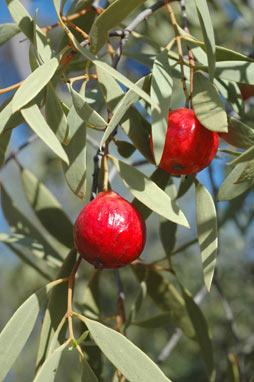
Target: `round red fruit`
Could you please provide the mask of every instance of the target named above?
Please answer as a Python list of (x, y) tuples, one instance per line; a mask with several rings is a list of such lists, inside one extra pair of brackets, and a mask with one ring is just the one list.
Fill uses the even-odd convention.
[(144, 247), (146, 238), (146, 230), (145, 223), (141, 215), (133, 206), (114, 191), (99, 192), (97, 197), (86, 205), (79, 214), (74, 226), (74, 240), (76, 248), (81, 256), (96, 267), (101, 268), (116, 268), (124, 266), (130, 263), (139, 257)]
[[(199, 122), (192, 109), (182, 108), (169, 112), (165, 144), (163, 154), (160, 162), (159, 167), (172, 174), (176, 175), (187, 174), (187, 175), (196, 173), (208, 166), (216, 154), (218, 148), (219, 142), (218, 134), (207, 129)], [(152, 136), (150, 142), (152, 152), (153, 150)]]

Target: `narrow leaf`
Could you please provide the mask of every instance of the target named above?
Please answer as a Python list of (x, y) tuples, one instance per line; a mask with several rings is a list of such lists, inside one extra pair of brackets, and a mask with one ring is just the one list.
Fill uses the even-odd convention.
[(87, 167), (86, 158), (86, 125), (76, 112), (76, 111), (73, 105), (69, 112), (67, 117), (68, 123), (70, 127), (71, 136), (69, 145), (64, 147), (64, 148), (69, 160), (69, 165), (63, 163), (64, 176), (68, 185), (73, 193), (81, 199), (83, 200), (85, 196), (86, 190), (86, 165)]
[(242, 115), (244, 112), (244, 103), (241, 92), (238, 85), (235, 82), (226, 80), (219, 79), (215, 79), (214, 82), (215, 85), (222, 95), (231, 106), (237, 114)]
[(170, 199), (170, 197), (156, 185), (153, 181), (138, 170), (131, 166), (119, 160), (110, 156), (110, 158), (117, 169), (122, 179), (130, 191), (135, 197), (149, 208), (160, 215), (163, 216), (169, 220), (189, 228), (188, 222), (183, 213), (174, 201)]
[(98, 379), (85, 357), (84, 356), (81, 360), (81, 382), (98, 382)]
[(146, 283), (145, 281), (141, 281), (138, 293), (133, 304), (132, 305), (130, 309), (129, 314), (124, 325), (124, 329), (122, 330), (125, 330), (132, 324), (136, 317), (141, 307), (142, 303), (146, 296), (147, 290)]
[(1, 104), (0, 111), (0, 134), (5, 130), (10, 130), (16, 127), (24, 122), (24, 120), (20, 112), (13, 113), (12, 102), (13, 95), (9, 97), (8, 97), (2, 105)]
[(153, 329), (167, 326), (172, 325), (172, 317), (171, 312), (164, 312), (151, 317), (144, 320), (132, 322), (132, 325), (148, 329)]
[(235, 159), (229, 163), (231, 165), (246, 162), (254, 159), (254, 145), (248, 149)]
[(159, 164), (163, 153), (165, 142), (166, 135), (168, 124), (168, 117), (169, 109), (171, 98), (173, 85), (173, 81), (171, 77), (171, 72), (168, 59), (168, 50), (164, 50), (156, 56), (153, 66), (152, 72), (151, 95), (152, 99), (158, 104), (159, 104), (161, 109), (161, 114), (156, 109), (152, 107), (151, 111), (152, 125), (152, 132), (153, 150), (155, 161), (157, 165)]
[(215, 76), (218, 77), (235, 82), (239, 83), (254, 84), (254, 62), (240, 61), (222, 61), (216, 63)]
[(32, 331), (41, 308), (47, 300), (48, 294), (51, 289), (62, 282), (62, 280), (56, 280), (43, 287), (33, 294), (21, 305), (8, 322), (0, 334), (0, 362), (1, 366), (0, 371), (0, 379), (3, 380), (6, 376), (11, 367), (22, 350)]
[(240, 183), (236, 183), (239, 178), (245, 169), (246, 167), (246, 163), (240, 163), (233, 168), (224, 181), (221, 186), (218, 193), (218, 201), (226, 201), (231, 200), (237, 197), (242, 194), (246, 191), (254, 184), (254, 180), (245, 181)]
[(34, 99), (36, 95), (40, 92), (53, 76), (58, 66), (58, 61), (56, 58), (52, 58), (32, 72), (24, 81), (15, 93), (12, 102), (13, 113), (19, 110), (24, 106)]
[(228, 133), (219, 133), (220, 137), (225, 141), (235, 147), (243, 149), (247, 149), (252, 146), (254, 145), (254, 129), (251, 127), (245, 124), (241, 121), (237, 119), (232, 117), (228, 117)]
[(193, 99), (192, 97), (194, 111), (201, 124), (211, 131), (224, 132), (228, 132), (227, 117), (223, 102), (219, 95), (217, 90), (213, 84), (202, 74), (199, 72), (194, 73), (194, 80)]
[(86, 324), (92, 335), (94, 340), (106, 356), (124, 376), (132, 382), (138, 382), (142, 381), (151, 382), (157, 381), (158, 382), (170, 382), (170, 381), (153, 361), (135, 345), (123, 335), (118, 332), (103, 325), (98, 322), (83, 317), (82, 320)]
[(195, 186), (196, 194), (196, 217), (198, 237), (198, 241), (200, 249), (203, 272), (204, 282), (209, 292), (210, 290), (215, 269), (218, 245), (217, 220), (216, 209), (212, 198), (210, 194), (206, 188), (202, 184), (198, 182)]
[(6, 23), (4, 24), (0, 24), (0, 46), (4, 44), (18, 33), (20, 32), (20, 30), (18, 26), (12, 23)]
[(250, 181), (254, 183), (254, 160), (250, 160), (252, 161), (249, 161), (245, 168), (238, 179), (237, 178), (236, 184), (248, 181)]
[(69, 344), (69, 340), (64, 343), (64, 344), (60, 346), (47, 358), (45, 362), (40, 369), (38, 373), (34, 379), (33, 382), (46, 382), (44, 381), (50, 382), (54, 382), (58, 366), (63, 352)]
[(92, 52), (96, 54), (104, 45), (108, 38), (108, 32), (118, 26), (128, 15), (145, 2), (145, 0), (128, 0), (128, 2), (125, 0), (116, 0), (108, 6), (104, 12), (98, 17), (94, 23), (90, 33), (91, 47)]
[(36, 104), (31, 104), (23, 109), (22, 108), (21, 113), (27, 123), (33, 131), (37, 134), (40, 139), (44, 141), (49, 148), (59, 157), (69, 165), (69, 160), (63, 148), (58, 140), (55, 135), (50, 128), (42, 115), (39, 108)]
[(21, 169), (21, 179), (24, 192), (27, 199), (30, 205), (41, 222), (51, 235), (52, 235), (59, 241), (69, 248), (73, 248), (73, 226), (67, 215), (63, 211), (61, 206), (51, 192), (47, 189), (45, 185), (40, 182), (28, 169)]
[(207, 54), (208, 58), (208, 64), (210, 80), (213, 81), (215, 68), (215, 40), (213, 28), (211, 19), (208, 6), (206, 0), (195, 0), (196, 6), (197, 11), (203, 36), (205, 44)]
[(1, 135), (0, 133), (0, 168), (1, 168), (4, 162), (5, 158), (5, 154), (11, 137), (12, 131), (13, 130), (6, 130), (8, 131), (4, 131)]

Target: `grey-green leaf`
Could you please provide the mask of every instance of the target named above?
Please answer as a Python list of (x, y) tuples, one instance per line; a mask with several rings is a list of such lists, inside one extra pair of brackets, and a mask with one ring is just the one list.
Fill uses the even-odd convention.
[(81, 382), (98, 382), (98, 379), (93, 370), (89, 364), (85, 357), (84, 356), (81, 360)]
[(163, 373), (157, 365), (144, 353), (140, 349), (124, 336), (118, 332), (101, 324), (101, 323), (94, 321), (84, 317), (83, 319), (95, 341), (105, 355), (126, 378), (131, 382), (138, 382), (142, 381), (151, 382), (157, 381), (158, 382), (171, 382)]
[(13, 130), (6, 130), (8, 131), (4, 131), (1, 135), (0, 133), (0, 168), (1, 168), (4, 162), (5, 158), (5, 154), (11, 137), (12, 131)]
[(2, 105), (1, 104), (0, 111), (0, 134), (5, 130), (10, 130), (16, 127), (22, 123), (24, 122), (24, 120), (20, 112), (13, 113), (12, 106), (12, 102), (13, 95), (9, 97), (8, 97)]
[(215, 67), (215, 40), (213, 28), (211, 19), (208, 6), (206, 0), (195, 0), (196, 6), (197, 11), (203, 36), (205, 44), (207, 54), (208, 58), (208, 68), (210, 79), (213, 82)]
[(217, 219), (216, 210), (212, 197), (206, 188), (199, 182), (195, 184), (196, 198), (196, 217), (198, 237), (198, 241), (200, 250), (203, 272), (204, 282), (209, 292), (210, 290), (215, 269), (218, 245)]
[(254, 62), (240, 61), (222, 61), (216, 63), (215, 76), (218, 77), (235, 82), (242, 83), (250, 84), (254, 84)]
[(246, 167), (246, 163), (240, 163), (233, 168), (224, 181), (221, 186), (218, 193), (218, 201), (226, 201), (231, 200), (237, 197), (246, 191), (254, 184), (254, 180), (250, 180), (239, 183), (236, 183)]
[(152, 71), (151, 94), (152, 99), (158, 104), (160, 105), (161, 110), (160, 114), (155, 107), (151, 107), (152, 129), (152, 134), (153, 150), (155, 161), (157, 165), (159, 164), (163, 153), (165, 142), (166, 135), (168, 124), (168, 115), (172, 92), (173, 85), (173, 81), (171, 77), (171, 72), (168, 59), (168, 52), (166, 49), (159, 53), (156, 57), (154, 62)]
[(254, 145), (249, 148), (249, 149), (244, 152), (239, 156), (235, 159), (229, 163), (231, 165), (246, 162), (254, 159)]
[(58, 66), (58, 61), (56, 58), (52, 58), (36, 69), (27, 77), (15, 93), (12, 102), (13, 113), (19, 110), (24, 106), (34, 99), (37, 94), (44, 88), (53, 76)]
[(136, 317), (136, 316), (140, 309), (143, 301), (145, 299), (147, 291), (146, 283), (143, 279), (140, 284), (139, 290), (134, 301), (134, 302), (130, 308), (130, 310), (127, 318), (124, 324), (124, 329), (122, 330), (125, 330), (132, 324)]
[(252, 182), (254, 185), (254, 160), (252, 160), (248, 162), (244, 170), (239, 177), (236, 182), (236, 184), (248, 181)]
[(63, 352), (69, 344), (69, 341), (66, 341), (65, 343), (60, 346), (47, 358), (45, 362), (41, 367), (38, 373), (34, 379), (33, 382), (46, 382), (44, 381), (50, 382), (54, 382), (58, 366)]
[(228, 143), (235, 147), (243, 149), (247, 149), (252, 146), (254, 145), (254, 129), (241, 121), (237, 119), (232, 117), (228, 117), (228, 133), (219, 133), (220, 137)]
[(0, 46), (4, 44), (18, 33), (20, 32), (20, 31), (19, 27), (15, 24), (11, 23), (7, 23), (3, 24), (0, 24)]
[(60, 158), (69, 165), (69, 160), (64, 150), (59, 141), (51, 129), (42, 115), (39, 108), (36, 104), (30, 104), (21, 110), (21, 113), (27, 123), (33, 131), (37, 134), (40, 139), (44, 141), (49, 148)]
[(223, 102), (219, 95), (217, 90), (213, 84), (200, 72), (196, 72), (194, 75), (194, 84), (192, 102), (193, 100), (193, 108), (196, 115), (201, 124), (211, 131), (224, 132), (228, 132), (227, 117)]
[(169, 220), (186, 227), (190, 227), (187, 220), (183, 213), (174, 201), (150, 179), (141, 172), (135, 168), (119, 160), (110, 156), (110, 158), (116, 167), (122, 179), (131, 192), (135, 197), (149, 208), (160, 215), (163, 216)]
[(62, 209), (61, 205), (54, 196), (47, 188), (47, 187), (38, 180), (33, 173), (32, 173), (27, 169), (21, 169), (21, 179), (24, 192), (27, 199), (30, 205), (41, 222), (51, 235), (52, 235), (59, 241), (69, 248), (73, 248), (73, 226), (71, 222), (68, 217)]
[(1, 366), (0, 371), (0, 380), (3, 380), (6, 376), (11, 367), (22, 350), (32, 331), (41, 308), (47, 300), (48, 294), (50, 290), (61, 282), (61, 280), (56, 280), (43, 287), (33, 294), (21, 305), (8, 322), (0, 334), (0, 362)]

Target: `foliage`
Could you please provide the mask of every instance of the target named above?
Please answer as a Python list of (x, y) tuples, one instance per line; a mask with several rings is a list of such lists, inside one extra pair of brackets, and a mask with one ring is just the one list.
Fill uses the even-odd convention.
[[(24, 303), (7, 319), (0, 335), (0, 380), (8, 381), (19, 360), (28, 351), (26, 343), (32, 340), (34, 327), (40, 340), (32, 368), (34, 382), (59, 380), (106, 381), (220, 381), (241, 382), (254, 380), (253, 363), (254, 345), (246, 340), (251, 334), (251, 315), (249, 311), (250, 285), (244, 274), (250, 275), (251, 256), (242, 261), (240, 276), (232, 279), (235, 259), (226, 259), (225, 255), (236, 241), (232, 234), (232, 227), (237, 226), (242, 241), (247, 238), (249, 226), (253, 229), (254, 137), (253, 113), (250, 100), (245, 101), (238, 84), (254, 86), (254, 60), (240, 51), (248, 51), (252, 39), (245, 47), (243, 39), (237, 40), (253, 23), (247, 1), (229, 2), (230, 9), (242, 22), (230, 36), (226, 33), (229, 22), (227, 10), (221, 2), (196, 0), (176, 1), (117, 0), (105, 2), (105, 8), (100, 7), (98, 1), (73, 0), (68, 10), (64, 0), (52, 0), (58, 22), (49, 27), (39, 27), (37, 20), (40, 10), (32, 17), (20, 0), (4, 0), (15, 23), (0, 24), (0, 45), (6, 47), (17, 34), (29, 40), (30, 74), (19, 83), (1, 90), (0, 94), (14, 93), (4, 99), (0, 107), (0, 153), (2, 210), (10, 231), (0, 233), (0, 241), (21, 260), (22, 282), (13, 277), (18, 290), (25, 286)], [(99, 191), (108, 188), (118, 189), (129, 197), (148, 222), (148, 244), (140, 260), (121, 270), (95, 270), (78, 257), (73, 242), (73, 215), (77, 216), (79, 208)], [(210, 182), (201, 176), (172, 176), (157, 167), (163, 152), (167, 123), (168, 110), (182, 106), (193, 107), (198, 120), (208, 129), (219, 133), (221, 140), (221, 151), (206, 171)], [(233, 300), (240, 289), (244, 289), (244, 301), (237, 301), (247, 322), (238, 333), (230, 304), (225, 295)], [(13, 138), (22, 126), (29, 130), (27, 142), (12, 149)], [(20, 186), (20, 196), (9, 192), (10, 179)], [(38, 138), (44, 143), (42, 155), (34, 148)], [(36, 273), (36, 281), (26, 273), (29, 266)], [(153, 137), (154, 157), (150, 148), (150, 133)], [(229, 225), (231, 237), (222, 236)], [(69, 208), (62, 208), (60, 201), (68, 206), (69, 200), (73, 202)], [(200, 304), (209, 291), (209, 296), (201, 309)], [(43, 317), (42, 325), (37, 325), (37, 317)], [(191, 213), (194, 205), (196, 213), (196, 222)], [(179, 352), (172, 352), (179, 340)], [(29, 153), (28, 159), (22, 159), (25, 151)], [(14, 178), (12, 163), (17, 165)], [(228, 276), (221, 284), (221, 274)], [(45, 178), (53, 182), (47, 187)], [(57, 190), (57, 198), (50, 188)]]

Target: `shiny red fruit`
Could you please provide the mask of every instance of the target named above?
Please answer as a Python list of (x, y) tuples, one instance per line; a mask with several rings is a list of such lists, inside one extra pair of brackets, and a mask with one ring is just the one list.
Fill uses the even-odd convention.
[[(218, 148), (219, 142), (218, 134), (207, 129), (198, 121), (192, 109), (180, 108), (170, 112), (168, 118), (168, 126), (163, 154), (160, 162), (159, 167), (170, 173), (175, 175), (188, 174), (194, 174), (207, 167), (216, 154)], [(150, 142), (150, 143), (153, 152), (152, 136)]]
[(79, 214), (74, 226), (74, 239), (76, 247), (81, 256), (96, 267), (103, 268), (116, 268), (124, 266), (130, 263), (139, 257), (144, 247), (146, 238), (146, 229), (144, 221), (139, 212), (127, 201), (113, 191), (108, 191), (104, 192), (100, 192), (97, 197), (86, 205)]

